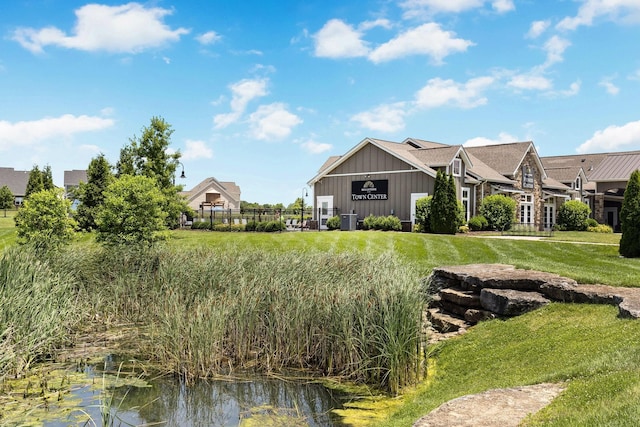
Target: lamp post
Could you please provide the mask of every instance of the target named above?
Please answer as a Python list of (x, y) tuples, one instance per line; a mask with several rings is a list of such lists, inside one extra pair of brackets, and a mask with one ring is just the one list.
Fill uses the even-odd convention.
[(304, 229), (304, 197), (308, 196), (308, 194), (305, 186), (302, 190), (301, 205), (301, 224), (300, 222), (301, 233)]
[[(186, 177), (184, 169), (184, 165), (179, 161), (177, 161), (177, 165), (180, 165), (182, 170), (181, 171), (180, 179), (186, 179)], [(174, 171), (173, 178), (173, 184), (175, 187), (175, 173)]]

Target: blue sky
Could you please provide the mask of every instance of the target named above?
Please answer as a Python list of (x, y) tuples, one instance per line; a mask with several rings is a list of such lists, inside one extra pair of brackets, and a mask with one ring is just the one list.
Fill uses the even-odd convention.
[(188, 190), (207, 177), (236, 182), (241, 188), (243, 201), (288, 204), (295, 200), (329, 155), (342, 155), (366, 137), (399, 141), (412, 137), (451, 144), (471, 145), (533, 140), (541, 156), (640, 149), (640, 0), (523, 1), (513, 0), (286, 1), (244, 0), (117, 2), (86, 3), (81, 1), (17, 0), (1, 2), (0, 24), (0, 166), (29, 171), (34, 164), (52, 166), (55, 184), (62, 185), (63, 170), (86, 168), (92, 158), (102, 152), (114, 164), (122, 147), (157, 115), (173, 125), (172, 148), (181, 152), (187, 179), (182, 182)]

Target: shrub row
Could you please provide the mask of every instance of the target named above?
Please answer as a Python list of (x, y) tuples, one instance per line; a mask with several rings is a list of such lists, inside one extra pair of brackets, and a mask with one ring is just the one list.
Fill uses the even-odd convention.
[(378, 216), (370, 215), (365, 217), (363, 221), (363, 229), (366, 230), (396, 231), (402, 231), (402, 225), (400, 219), (392, 215), (386, 216)]
[(245, 231), (268, 232), (274, 232), (287, 230), (285, 224), (280, 221), (274, 221), (264, 221), (263, 222), (249, 221), (246, 225), (242, 224), (226, 224), (218, 222), (211, 223), (206, 221), (197, 221), (192, 224), (191, 229), (196, 230), (228, 231), (237, 232)]

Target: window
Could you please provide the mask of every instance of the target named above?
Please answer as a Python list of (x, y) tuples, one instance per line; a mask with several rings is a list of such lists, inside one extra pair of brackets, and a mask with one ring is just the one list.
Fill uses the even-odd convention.
[(524, 194), (521, 196), (520, 207), (520, 223), (525, 224), (533, 224), (533, 195), (529, 194)]
[(461, 201), (464, 207), (465, 217), (465, 221), (469, 221), (470, 217), (470, 188), (468, 187), (462, 187), (461, 191), (462, 189)]
[(577, 190), (581, 190), (581, 177), (578, 176), (575, 182), (575, 189)]
[(461, 160), (458, 158), (457, 158), (453, 160), (452, 165), (452, 175), (455, 176), (461, 176), (461, 172), (462, 166)]

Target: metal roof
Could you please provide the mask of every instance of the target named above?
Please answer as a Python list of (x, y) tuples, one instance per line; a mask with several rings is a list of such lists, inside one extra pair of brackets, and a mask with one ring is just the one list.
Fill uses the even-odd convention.
[(591, 181), (605, 182), (606, 181), (628, 181), (632, 172), (636, 170), (640, 169), (640, 153), (636, 152), (632, 153), (624, 153), (608, 154), (606, 158), (596, 167), (589, 177)]

